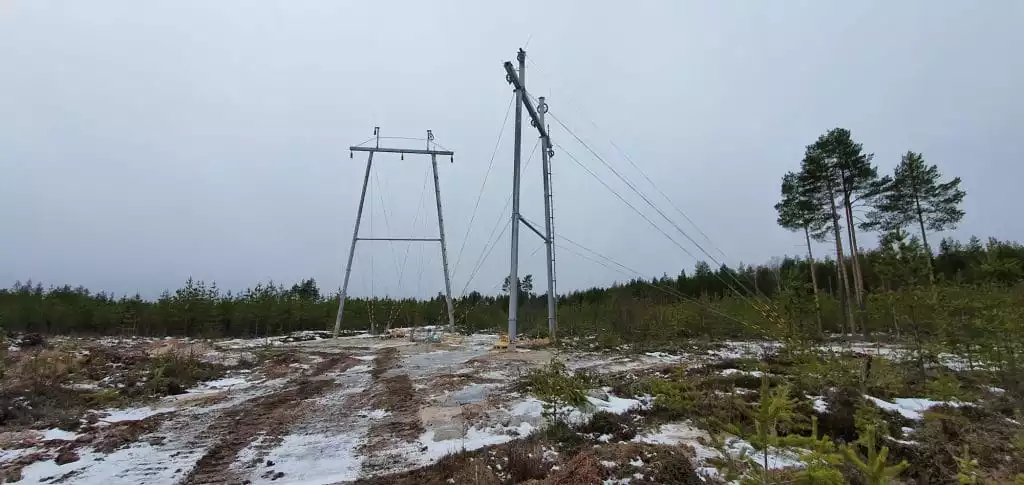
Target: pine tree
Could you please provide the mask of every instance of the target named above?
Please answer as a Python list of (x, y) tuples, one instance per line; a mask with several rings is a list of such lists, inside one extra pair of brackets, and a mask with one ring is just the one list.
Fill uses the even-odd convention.
[(828, 156), (818, 143), (807, 146), (798, 179), (798, 183), (807, 190), (808, 196), (825, 215), (832, 230), (836, 250), (837, 288), (849, 332), (855, 331), (849, 280), (847, 276), (841, 232), (842, 224), (835, 201), (838, 190), (838, 182), (835, 171), (828, 160)]
[(921, 154), (909, 151), (902, 158), (900, 163), (895, 169), (892, 179), (886, 184), (875, 205), (875, 210), (870, 213), (865, 227), (887, 231), (908, 226), (916, 222), (920, 229), (921, 239), (928, 257), (929, 279), (934, 285), (933, 254), (927, 238), (927, 230), (938, 231), (954, 228), (965, 214), (959, 207), (966, 194), (960, 187), (961, 178), (957, 177), (945, 183), (940, 182), (942, 176), (936, 165), (926, 165)]
[(823, 212), (820, 204), (815, 200), (813, 187), (809, 187), (803, 184), (797, 173), (789, 172), (783, 178), (781, 188), (782, 200), (774, 206), (778, 214), (777, 223), (784, 228), (794, 231), (803, 231), (807, 248), (807, 255), (814, 295), (818, 332), (822, 334), (822, 320), (815, 266), (811, 243), (812, 238), (821, 242), (827, 234), (829, 217), (827, 213)]
[(877, 168), (872, 165), (873, 154), (864, 154), (862, 144), (853, 141), (849, 130), (842, 128), (835, 128), (820, 137), (815, 144), (816, 148), (824, 153), (833, 175), (837, 180), (837, 194), (840, 198), (844, 213), (850, 250), (855, 292), (858, 304), (863, 310), (864, 302), (864, 284), (853, 212), (854, 206), (861, 202), (875, 197), (886, 182), (878, 177)]

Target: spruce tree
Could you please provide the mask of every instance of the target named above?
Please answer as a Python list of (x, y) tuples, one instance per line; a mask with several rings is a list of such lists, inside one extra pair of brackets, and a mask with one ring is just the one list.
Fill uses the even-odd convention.
[(928, 243), (927, 231), (940, 231), (954, 228), (966, 213), (959, 207), (966, 194), (960, 187), (961, 178), (956, 177), (947, 182), (941, 182), (942, 176), (936, 165), (926, 165), (921, 154), (909, 151), (902, 158), (900, 164), (895, 168), (893, 176), (878, 196), (874, 210), (870, 213), (865, 227), (890, 231), (908, 226), (916, 223), (920, 229), (921, 239), (928, 257), (929, 280), (934, 284), (933, 253)]

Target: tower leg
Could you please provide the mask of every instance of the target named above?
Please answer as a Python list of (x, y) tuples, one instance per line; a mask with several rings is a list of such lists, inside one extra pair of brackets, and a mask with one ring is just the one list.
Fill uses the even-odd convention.
[[(347, 289), (349, 284), (354, 254), (360, 227), (361, 217), (363, 210), (370, 172), (372, 164), (373, 152), (369, 152), (367, 162), (361, 194), (350, 247), (343, 284), (339, 297), (339, 306), (333, 331), (333, 337), (338, 337), (343, 319), (343, 312), (347, 294)], [(371, 333), (374, 331), (371, 326)]]
[(446, 296), (447, 313), (450, 332), (454, 332), (455, 328), (454, 323), (454, 313), (448, 264), (448, 260), (444, 227), (438, 175), (436, 155), (432, 155), (431, 160), (433, 173), (439, 232)]

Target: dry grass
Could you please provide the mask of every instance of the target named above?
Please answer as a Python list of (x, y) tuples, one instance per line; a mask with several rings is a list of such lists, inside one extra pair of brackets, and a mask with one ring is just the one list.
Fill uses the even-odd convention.
[(594, 454), (591, 452), (585, 452), (576, 455), (571, 459), (558, 471), (540, 482), (542, 485), (594, 485), (603, 483), (603, 479), (607, 475), (606, 471), (602, 468)]
[(203, 363), (190, 351), (181, 351), (184, 347), (169, 345), (151, 356), (140, 350), (63, 344), (57, 346), (18, 352), (8, 361), (9, 365), (0, 385), (0, 427), (15, 429), (26, 427), (58, 427), (64, 429), (75, 429), (80, 425), (78, 418), (86, 409), (108, 407), (182, 392), (200, 381), (220, 377), (226, 369), (221, 366)]
[(540, 446), (536, 441), (528, 440), (518, 440), (511, 443), (507, 448), (508, 454), (507, 470), (510, 475), (510, 479), (517, 483), (528, 480), (544, 478), (547, 473), (547, 467), (544, 462), (542, 456), (543, 454)]

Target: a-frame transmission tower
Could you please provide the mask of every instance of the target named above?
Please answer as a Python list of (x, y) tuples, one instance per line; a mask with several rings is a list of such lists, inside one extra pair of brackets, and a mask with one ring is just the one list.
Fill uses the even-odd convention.
[[(511, 62), (505, 61), (506, 80), (514, 87), (516, 101), (514, 137), (511, 253), (509, 283), (509, 308), (508, 335), (510, 346), (514, 346), (517, 334), (517, 321), (519, 288), (518, 269), (519, 243), (519, 224), (523, 223), (543, 240), (546, 246), (547, 296), (549, 338), (554, 339), (557, 331), (556, 308), (554, 233), (550, 158), (554, 155), (548, 128), (545, 122), (545, 113), (549, 110), (544, 97), (538, 97), (536, 107), (526, 89), (526, 52), (521, 48), (517, 54), (518, 72)], [(519, 207), (522, 133), (522, 112), (525, 107), (531, 119), (531, 124), (540, 134), (544, 195), (545, 220), (543, 233), (537, 228), (521, 216)]]
[[(440, 243), (445, 286), (449, 331), (454, 331), (454, 314), (443, 218), (438, 173), (437, 156), (445, 156), (454, 157), (454, 151), (430, 149), (434, 138), (431, 131), (427, 129), (427, 149), (386, 148), (380, 146), (380, 127), (374, 127), (374, 134), (376, 141), (374, 147), (350, 146), (350, 152), (367, 152), (368, 156), (353, 234), (340, 296), (339, 306), (333, 333), (334, 337), (338, 336), (341, 326), (356, 245), (360, 241), (377, 241), (436, 242)], [(429, 155), (432, 167), (438, 223), (438, 238), (416, 237), (385, 237), (359, 238), (359, 229), (371, 170), (375, 153), (394, 153), (401, 154), (402, 158), (406, 155)], [(371, 321), (371, 333), (374, 331)]]

